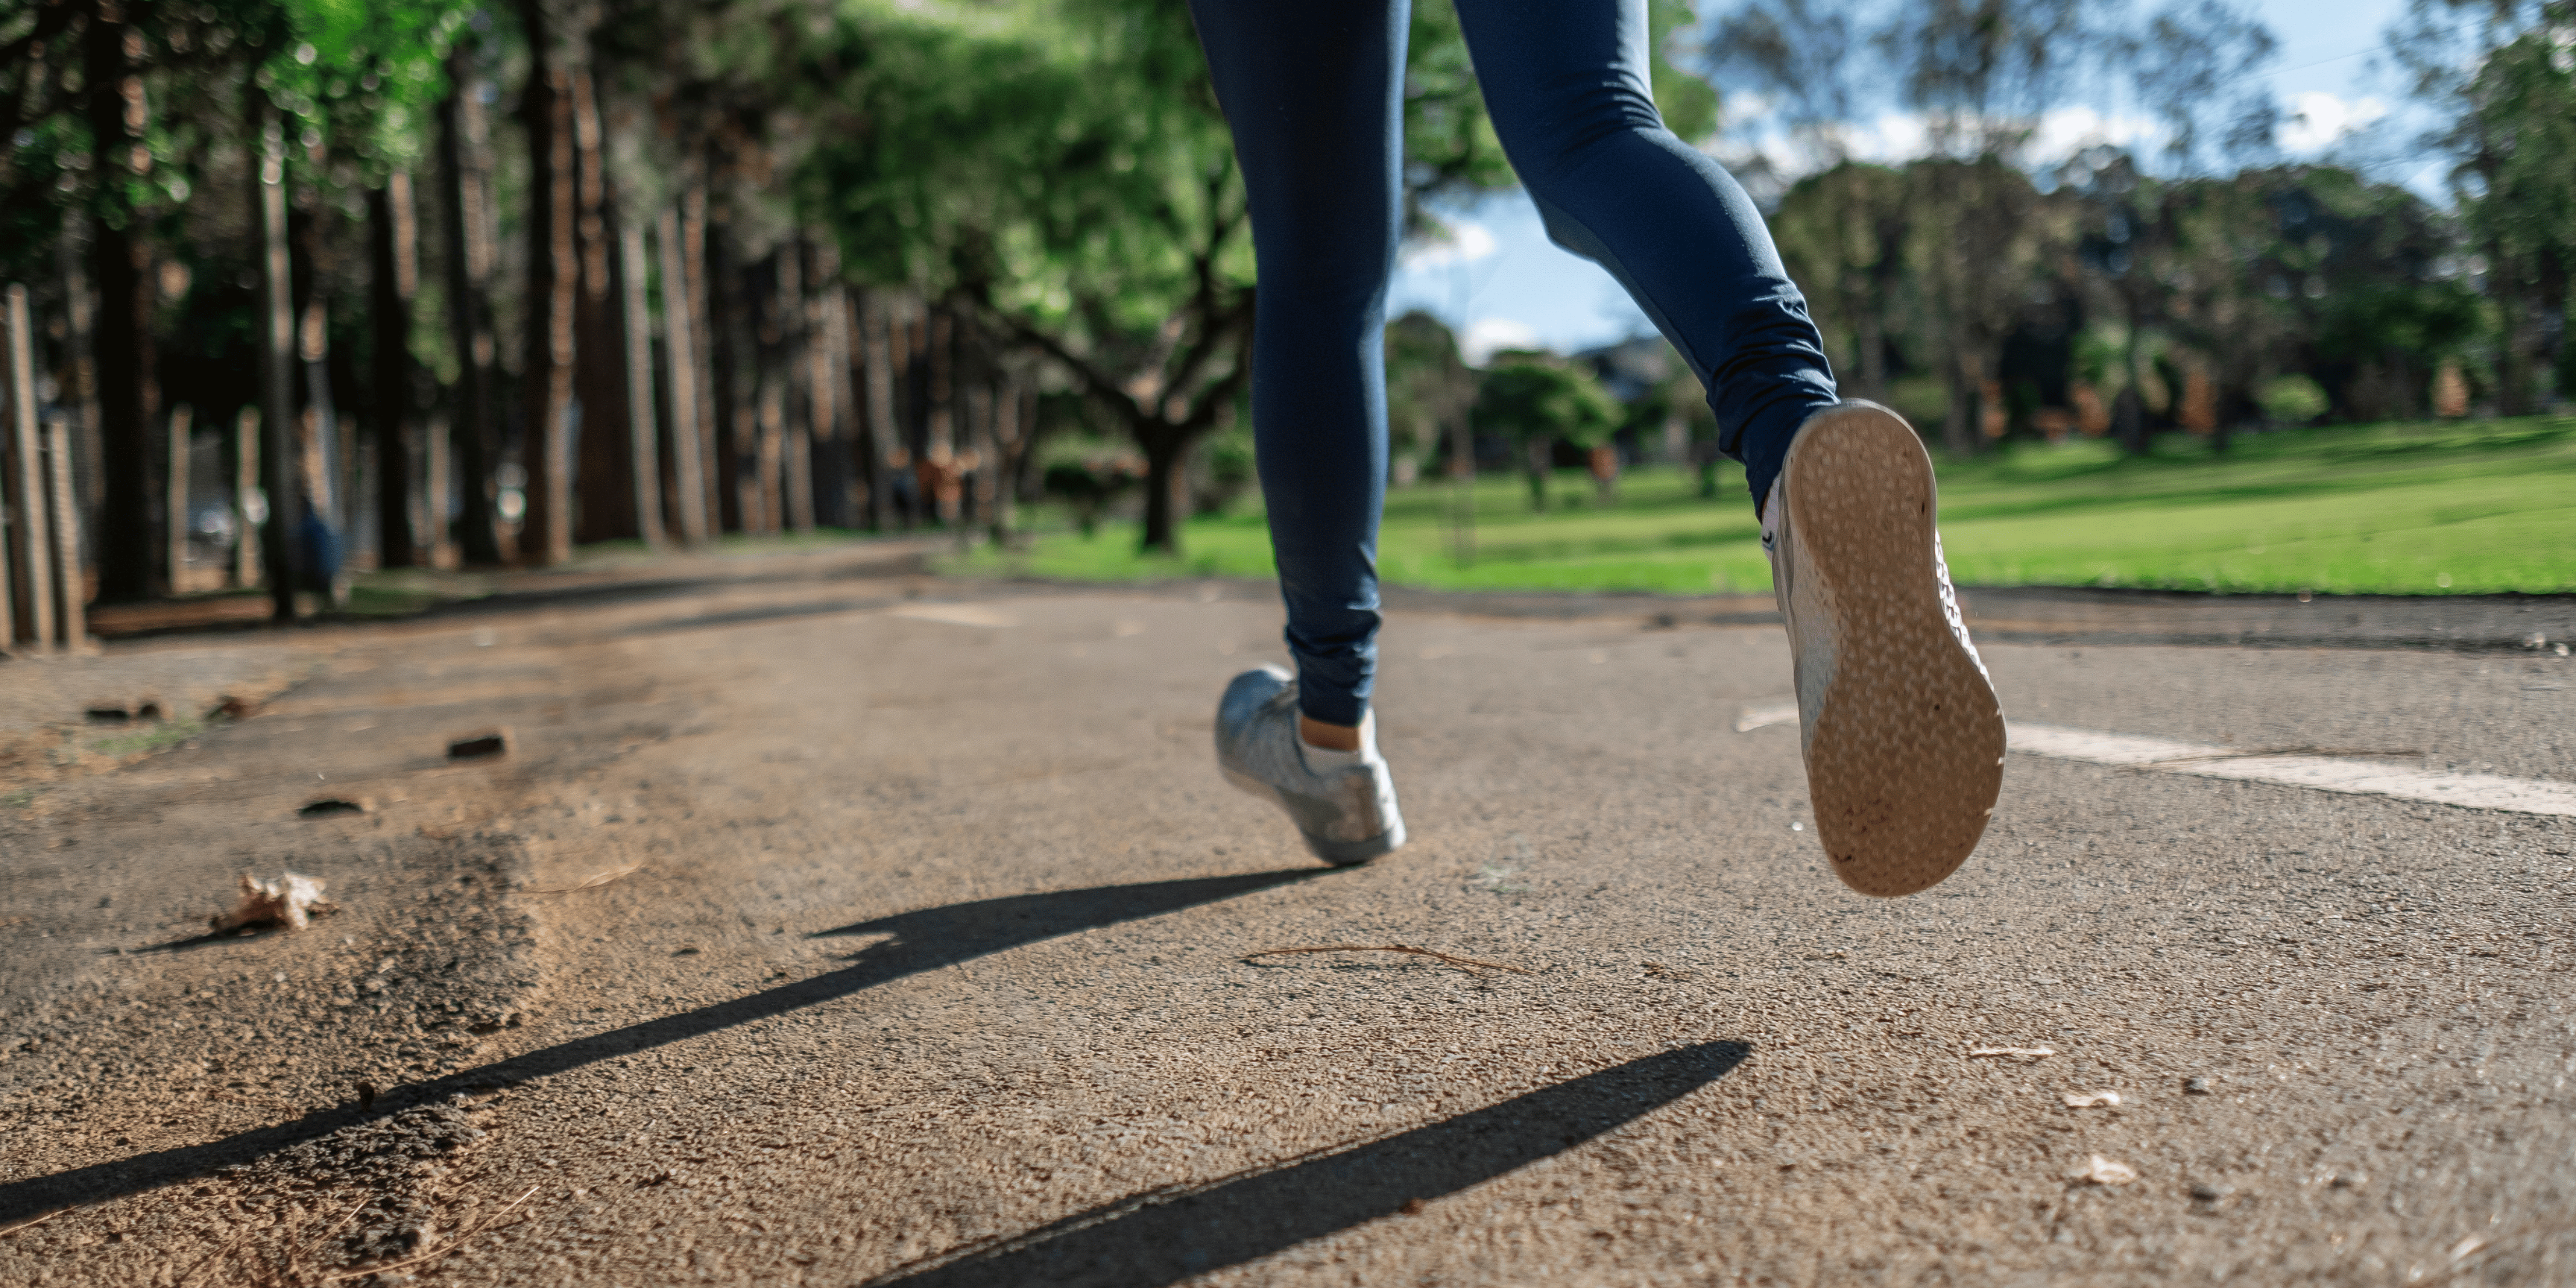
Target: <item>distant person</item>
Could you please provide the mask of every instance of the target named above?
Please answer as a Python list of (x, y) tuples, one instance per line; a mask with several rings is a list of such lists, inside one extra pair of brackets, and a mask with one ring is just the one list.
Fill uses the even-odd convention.
[[(1647, 0), (1455, 0), (1494, 127), (1556, 242), (1603, 265), (1626, 289), (1706, 384), (1726, 455), (1745, 464), (1794, 651), (1805, 755), (1818, 834), (1839, 877), (1865, 894), (1901, 895), (1936, 884), (1973, 850), (1998, 795), (2004, 738), (1998, 703), (1955, 608), (1934, 525), (1935, 482), (1921, 441), (1895, 412), (1838, 397), (1819, 335), (1752, 202), (1721, 167), (1668, 132), (1652, 103)], [(1193, 0), (1192, 9), (1246, 179), (1259, 272), (1252, 393), (1256, 449), (1297, 674), (1267, 666), (1235, 677), (1221, 700), (1215, 733), (1220, 766), (1235, 785), (1283, 805), (1317, 856), (1337, 865), (1364, 862), (1402, 846), (1406, 834), (1369, 708), (1380, 617), (1374, 558), (1387, 462), (1382, 334), (1385, 299), (1402, 232), (1401, 127), (1408, 7), (1404, 0)]]

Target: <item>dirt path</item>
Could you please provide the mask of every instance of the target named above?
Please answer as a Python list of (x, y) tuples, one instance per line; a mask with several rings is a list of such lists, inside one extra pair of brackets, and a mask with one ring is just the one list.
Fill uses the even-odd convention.
[[(2576, 1140), (2566, 1079), (2576, 1068), (2576, 823), (2017, 757), (1980, 857), (1926, 897), (1869, 902), (1833, 884), (1808, 838), (1793, 726), (1733, 731), (1737, 714), (1788, 692), (1777, 628), (1401, 614), (1391, 626), (1381, 720), (1417, 843), (1370, 869), (1327, 873), (1208, 768), (1207, 710), (1228, 673), (1277, 654), (1275, 608), (1243, 597), (1048, 593), (849, 579), (700, 590), (314, 636), (322, 671), (251, 717), (113, 774), (53, 786), (6, 826), (11, 953), (35, 933), (79, 946), (9, 978), (0, 1226), (85, 1204), (0, 1241), (0, 1283), (253, 1282), (255, 1257), (292, 1282), (426, 1252), (396, 1273), (456, 1283), (1517, 1283), (2395, 1281), (2564, 1282), (2576, 1273)], [(2568, 780), (2576, 666), (2551, 656), (2076, 645), (1990, 648), (2009, 710), (2053, 723), (2227, 745), (2379, 747), (2435, 765)], [(188, 937), (242, 867), (323, 875), (347, 908), (308, 931), (135, 952)], [(1415, 945), (1528, 971), (1477, 970), (1398, 953), (1249, 955), (1324, 944)], [(508, 756), (451, 765), (447, 737), (506, 725)], [(365, 811), (298, 819), (323, 794)]]

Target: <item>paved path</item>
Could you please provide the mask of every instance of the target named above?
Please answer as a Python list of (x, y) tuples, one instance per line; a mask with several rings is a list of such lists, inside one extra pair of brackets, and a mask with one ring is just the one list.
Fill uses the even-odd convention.
[[(1794, 724), (1745, 720), (1789, 690), (1778, 628), (1613, 614), (1554, 621), (1407, 610), (1390, 624), (1381, 718), (1416, 843), (1378, 866), (1320, 872), (1276, 819), (1211, 772), (1206, 718), (1231, 671), (1277, 655), (1275, 607), (1244, 594), (1058, 592), (842, 576), (825, 586), (788, 579), (298, 636), (321, 672), (251, 716), (111, 774), (50, 784), (3, 822), (0, 1225), (80, 1206), (0, 1240), (0, 1283), (238, 1282), (251, 1256), (288, 1257), (310, 1274), (409, 1251), (427, 1282), (1029, 1284), (2567, 1282), (2576, 1278), (2576, 820), (2015, 754), (1993, 830), (1965, 870), (1922, 897), (1873, 902), (1835, 884), (1811, 841)], [(2080, 637), (1987, 649), (2017, 721), (2215, 749), (2370, 751), (2407, 772), (2576, 781), (2576, 664), (2551, 654), (2104, 645)], [(242, 868), (324, 876), (345, 906), (304, 935), (192, 940)], [(1515, 968), (1468, 970), (1393, 952), (1251, 956), (1331, 944), (1410, 945)], [(506, 726), (506, 757), (449, 763), (450, 736)], [(323, 797), (364, 809), (299, 819)]]

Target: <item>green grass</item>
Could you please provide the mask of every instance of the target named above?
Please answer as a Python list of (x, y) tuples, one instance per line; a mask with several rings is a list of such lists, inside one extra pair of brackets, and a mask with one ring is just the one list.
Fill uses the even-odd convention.
[(179, 745), (205, 732), (207, 726), (204, 720), (192, 717), (184, 717), (158, 722), (138, 731), (98, 740), (91, 744), (93, 751), (116, 757), (159, 752)]
[[(1972, 585), (2091, 585), (2199, 591), (2439, 594), (2576, 591), (2576, 418), (2326, 427), (2241, 438), (2224, 456), (2189, 436), (2167, 436), (2144, 458), (2125, 458), (2105, 441), (2019, 445), (1968, 461), (1941, 460), (1943, 544), (1957, 581)], [(1726, 466), (1715, 501), (1698, 498), (1695, 478), (1668, 467), (1633, 470), (1622, 479), (1616, 505), (1596, 505), (1588, 476), (1565, 471), (1549, 487), (1556, 508), (1533, 515), (1519, 477), (1489, 476), (1474, 486), (1473, 557), (1458, 557), (1455, 490), (1441, 482), (1390, 492), (1379, 553), (1387, 583), (1445, 589), (1523, 589), (1694, 593), (1767, 591), (1770, 578), (1739, 469)], [(1026, 550), (979, 552), (952, 562), (952, 571), (1114, 581), (1274, 574), (1257, 497), (1236, 513), (1193, 519), (1180, 558), (1138, 555), (1134, 524), (1105, 525), (1091, 539), (1044, 523)]]

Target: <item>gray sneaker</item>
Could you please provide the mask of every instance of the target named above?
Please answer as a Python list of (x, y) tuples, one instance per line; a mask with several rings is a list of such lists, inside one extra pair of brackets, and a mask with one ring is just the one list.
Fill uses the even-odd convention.
[(1296, 681), (1287, 671), (1273, 665), (1238, 674), (1229, 684), (1221, 700), (1214, 729), (1218, 764), (1229, 782), (1248, 793), (1276, 802), (1289, 814), (1314, 854), (1334, 866), (1364, 863), (1400, 847), (1406, 839), (1389, 771), (1364, 729), (1362, 761), (1351, 766), (1319, 773), (1309, 766), (1299, 734)]

